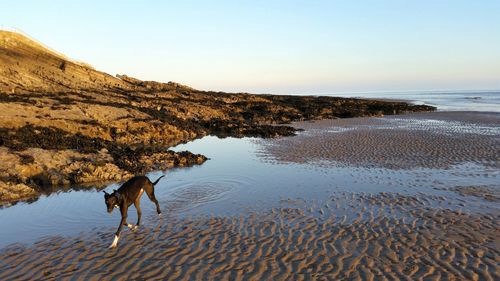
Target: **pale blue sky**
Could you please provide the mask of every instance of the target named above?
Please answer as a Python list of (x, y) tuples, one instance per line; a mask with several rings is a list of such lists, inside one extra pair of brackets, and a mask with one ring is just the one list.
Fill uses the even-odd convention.
[(500, 0), (405, 0), (285, 1), (123, 1), (35, 1), (10, 0), (1, 2), (0, 25), (5, 28), (18, 28), (40, 41), (72, 58), (84, 61), (110, 74), (125, 73), (145, 80), (174, 81), (202, 89), (294, 94), (410, 90), (500, 89)]

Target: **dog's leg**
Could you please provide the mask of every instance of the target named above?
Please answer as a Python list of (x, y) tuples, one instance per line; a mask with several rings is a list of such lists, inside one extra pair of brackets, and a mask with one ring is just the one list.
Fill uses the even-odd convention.
[(146, 188), (145, 189), (146, 192), (150, 200), (155, 203), (157, 211), (158, 214), (161, 215), (161, 212), (159, 204), (156, 198), (155, 199), (154, 188), (152, 184)]
[(135, 230), (140, 224), (142, 212), (140, 206), (140, 196), (139, 196), (134, 203), (134, 205), (137, 211), (137, 222), (135, 226), (131, 229)]
[(127, 208), (122, 205), (120, 208), (122, 218), (118, 228), (115, 234), (114, 240), (110, 246), (110, 248), (115, 248), (117, 245), (119, 238), (121, 230), (124, 224), (126, 224), (127, 212)]
[(125, 226), (129, 227), (131, 230), (133, 227), (133, 225), (126, 222), (126, 221), (122, 224)]
[(114, 239), (112, 243), (109, 248), (115, 248), (117, 245), (119, 238), (119, 236), (115, 234)]

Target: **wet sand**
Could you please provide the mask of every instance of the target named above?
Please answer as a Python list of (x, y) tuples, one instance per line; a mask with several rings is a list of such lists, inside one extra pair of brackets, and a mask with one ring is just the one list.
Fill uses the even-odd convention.
[(322, 163), (328, 167), (337, 165), (345, 166), (377, 167), (393, 169), (434, 168), (445, 168), (463, 163), (474, 163), (499, 169), (500, 125), (500, 113), (454, 112), (435, 112), (433, 113), (415, 114), (378, 118), (358, 118), (327, 120), (295, 123), (295, 127), (306, 130), (295, 138), (283, 138), (273, 142), (259, 141), (264, 147), (261, 152), (261, 156), (269, 160), (284, 163), (307, 163), (318, 165)]
[(464, 213), (429, 207), (432, 201), (445, 199), (382, 193), (377, 194), (337, 194), (320, 205), (316, 202), (285, 200), (282, 207), (267, 212), (255, 213), (239, 217), (204, 217), (178, 220), (173, 218), (165, 218), (150, 227), (144, 227), (134, 233), (125, 230), (117, 250), (107, 250), (111, 230), (85, 234), (79, 237), (69, 238), (52, 237), (38, 242), (32, 247), (12, 245), (0, 252), (0, 280), (68, 279), (77, 280), (178, 280), (312, 280), (353, 279), (374, 280), (392, 279), (429, 280), (499, 280), (499, 225), (500, 213), (484, 215)]
[[(347, 187), (342, 190), (330, 189), (328, 195), (309, 200), (288, 194), (277, 205), (250, 211), (224, 215), (199, 214), (183, 216), (167, 211), (161, 219), (147, 211), (144, 226), (134, 232), (124, 230), (117, 249), (108, 250), (115, 229), (110, 227), (96, 227), (76, 236), (47, 237), (31, 245), (13, 244), (0, 250), (0, 280), (104, 280), (361, 280), (500, 280), (500, 209), (498, 177), (499, 114), (479, 113), (437, 113), (368, 119), (364, 118), (334, 120), (294, 124), (306, 130), (296, 137), (270, 140), (253, 140), (260, 145), (258, 158), (273, 165), (307, 165), (325, 170), (349, 167), (361, 176), (364, 171), (375, 170), (382, 175), (375, 177), (366, 172), (366, 183), (388, 184), (400, 173), (415, 173), (423, 175), (419, 183), (401, 181), (390, 191), (360, 192)], [(208, 190), (201, 184), (187, 190), (182, 190), (168, 198), (174, 201), (164, 208), (183, 208), (191, 199), (202, 204)], [(440, 176), (463, 172), (476, 186), (444, 178), (438, 182), (428, 175), (435, 169)], [(348, 149), (353, 155), (349, 158), (344, 149)], [(466, 165), (472, 161), (475, 171)]]

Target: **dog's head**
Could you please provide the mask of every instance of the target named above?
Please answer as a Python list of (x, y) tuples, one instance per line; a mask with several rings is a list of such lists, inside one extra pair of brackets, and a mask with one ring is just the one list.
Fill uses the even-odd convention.
[(105, 191), (103, 191), (104, 193), (105, 205), (106, 203), (108, 213), (110, 213), (112, 212), (114, 207), (118, 207), (121, 198), (121, 194), (117, 193), (115, 189), (114, 192), (111, 194), (110, 194)]

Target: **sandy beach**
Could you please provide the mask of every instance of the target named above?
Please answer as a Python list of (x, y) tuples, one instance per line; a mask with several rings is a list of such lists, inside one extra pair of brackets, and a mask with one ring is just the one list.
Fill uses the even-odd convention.
[(139, 280), (276, 281), (324, 280), (411, 281), (500, 281), (500, 1), (126, 1), (47, 1), (19, 0), (4, 2), (0, 11), (0, 281), (76, 280), (117, 281)]
[(327, 204), (319, 206), (312, 202), (292, 202), (289, 207), (273, 209), (269, 212), (254, 213), (244, 217), (211, 217), (181, 220), (169, 219), (133, 233), (125, 233), (121, 246), (115, 250), (107, 250), (110, 230), (69, 238), (53, 237), (41, 240), (30, 247), (14, 245), (2, 250), (0, 278), (4, 280), (45, 280), (60, 279), (83, 280), (255, 280), (316, 280), (349, 279), (376, 280), (388, 279), (435, 280), (499, 280), (498, 222), (500, 214), (474, 215), (429, 207), (427, 196), (406, 197), (397, 195), (381, 194), (373, 195), (361, 194), (356, 196), (342, 195), (332, 197)]
[[(249, 142), (256, 145), (256, 162), (271, 170), (298, 165), (299, 169), (332, 173), (337, 169), (346, 169), (356, 174), (349, 181), (352, 187), (342, 186), (339, 177), (318, 183), (315, 179), (303, 179), (309, 186), (267, 188), (266, 195), (254, 194), (250, 203), (238, 198), (246, 194), (243, 189), (225, 188), (224, 182), (209, 184), (193, 184), (159, 195), (161, 204), (169, 211), (159, 219), (150, 208), (143, 226), (136, 231), (124, 230), (118, 249), (108, 250), (116, 222), (84, 230), (78, 235), (53, 235), (37, 240), (34, 244), (13, 243), (0, 250), (0, 280), (281, 280), (498, 280), (500, 276), (500, 187), (498, 183), (498, 127), (500, 116), (496, 113), (460, 113), (438, 112), (380, 118), (342, 119), (295, 123), (295, 127), (305, 129), (298, 136), (268, 140), (253, 139)], [(205, 166), (217, 165), (217, 157), (191, 172), (193, 176)], [(316, 191), (314, 185), (321, 185), (321, 194), (315, 198), (307, 197)], [(266, 202), (264, 196), (279, 196), (279, 200)], [(247, 187), (262, 184), (256, 178)], [(368, 191), (355, 191), (360, 185)], [(218, 208), (226, 209), (226, 213), (217, 213)], [(190, 213), (189, 208), (202, 210)], [(417, 176), (404, 178), (409, 173)]]

